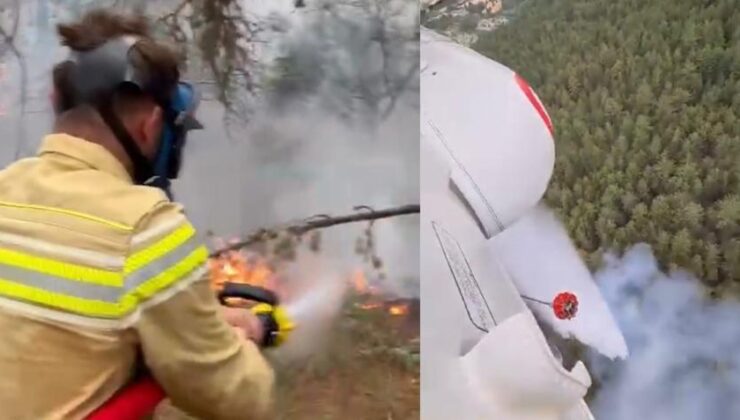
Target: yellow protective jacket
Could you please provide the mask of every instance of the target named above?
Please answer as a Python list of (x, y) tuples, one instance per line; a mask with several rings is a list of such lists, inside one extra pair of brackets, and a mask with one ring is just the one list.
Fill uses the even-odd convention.
[(223, 318), (205, 275), (207, 252), (179, 206), (169, 201), (159, 189), (134, 185), (121, 163), (102, 146), (69, 135), (55, 134), (45, 138), (38, 156), (16, 162), (0, 172), (0, 420), (83, 419), (128, 382), (134, 368), (137, 351), (141, 351), (147, 366), (176, 406), (198, 417), (210, 419), (248, 419), (266, 417), (271, 403), (273, 372), (255, 344), (239, 339)]

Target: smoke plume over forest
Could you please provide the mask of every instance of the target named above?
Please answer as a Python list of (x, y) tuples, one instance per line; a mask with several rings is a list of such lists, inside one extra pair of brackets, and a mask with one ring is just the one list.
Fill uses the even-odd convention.
[(644, 243), (630, 248), (622, 258), (607, 254), (605, 266), (595, 275), (605, 297), (610, 303), (630, 349), (629, 359), (621, 361), (609, 361), (595, 354), (591, 354), (591, 371), (597, 380), (595, 397), (591, 405), (598, 420), (668, 419), (675, 420), (722, 420), (736, 418), (740, 415), (740, 401), (736, 398), (740, 391), (740, 354), (736, 351), (740, 343), (740, 306), (731, 301), (714, 301), (705, 296), (698, 281), (686, 272), (674, 272), (668, 275), (661, 272), (649, 247)]

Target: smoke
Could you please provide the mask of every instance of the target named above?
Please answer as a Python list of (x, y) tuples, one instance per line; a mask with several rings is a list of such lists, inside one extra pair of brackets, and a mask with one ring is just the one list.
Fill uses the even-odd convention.
[(304, 18), (294, 22), (284, 35), (279, 49), (276, 69), (278, 78), (270, 90), (272, 106), (281, 107), (300, 101), (310, 102), (332, 115), (357, 122), (364, 121), (372, 125), (393, 112), (398, 105), (419, 104), (419, 79), (418, 4), (407, 0), (366, 0), (352, 1), (330, 0), (315, 0), (310, 3), (313, 7)]
[[(378, 79), (364, 80), (356, 60), (377, 54), (377, 47), (365, 50), (353, 48), (371, 37), (365, 14), (345, 14), (340, 10), (336, 20), (310, 13), (299, 19), (298, 12), (287, 18), (285, 31), (272, 34), (273, 51), (263, 51), (263, 57), (288, 57), (280, 61), (264, 63), (268, 80), (261, 101), (252, 105), (247, 125), (224, 126), (225, 109), (215, 101), (204, 102), (200, 114), (206, 121), (207, 129), (193, 136), (185, 163), (185, 174), (176, 186), (176, 195), (185, 203), (191, 218), (220, 236), (231, 236), (320, 214), (339, 215), (354, 212), (353, 206), (368, 205), (377, 209), (419, 202), (418, 108), (408, 97), (418, 97), (418, 90), (403, 90), (389, 115), (381, 116), (373, 106), (356, 106), (376, 102), (357, 86), (377, 87)], [(300, 252), (295, 261), (280, 269), (279, 273), (289, 288), (283, 302), (297, 325), (287, 342), (272, 353), (276, 361), (289, 363), (317, 353), (327, 342), (343, 302), (351, 271), (366, 264), (354, 251), (356, 240), (368, 224), (358, 223), (321, 230), (320, 253)], [(418, 217), (405, 217), (377, 221), (374, 225), (377, 253), (383, 259), (386, 282), (376, 285), (389, 292), (405, 296), (418, 296), (419, 242)], [(343, 36), (343, 24), (357, 28), (352, 37)], [(405, 51), (415, 49), (414, 43), (397, 46)], [(274, 20), (280, 11), (264, 11)], [(418, 60), (418, 55), (411, 54), (406, 60)]]
[(608, 254), (604, 267), (595, 276), (616, 317), (630, 348), (630, 357), (623, 361), (611, 362), (595, 354), (590, 355), (591, 372), (596, 378), (596, 393), (591, 406), (599, 420), (632, 420), (636, 419), (671, 420), (726, 420), (740, 418), (740, 305), (734, 300), (717, 301), (706, 298), (698, 280), (683, 272), (661, 273), (648, 245), (639, 244), (627, 251), (622, 258)]
[(330, 332), (334, 320), (341, 307), (348, 286), (346, 270), (338, 269), (342, 264), (322, 256), (303, 251), (298, 256), (296, 261), (282, 268), (278, 274), (284, 281), (286, 288), (282, 294), (283, 304), (296, 327), (287, 342), (273, 352), (274, 357), (282, 362), (300, 360), (317, 352), (326, 344), (325, 338)]
[[(224, 127), (224, 108), (212, 100), (203, 104), (200, 114), (206, 123), (207, 129), (193, 134), (181, 178), (175, 186), (176, 196), (184, 202), (194, 222), (221, 236), (233, 236), (263, 227), (295, 221), (318, 214), (338, 215), (352, 213), (354, 206), (367, 205), (378, 209), (419, 202), (419, 110), (412, 98), (418, 100), (417, 69), (412, 82), (393, 94), (398, 96), (389, 115), (381, 115), (390, 99), (375, 100), (382, 96), (383, 67), (368, 65), (379, 63), (380, 45), (372, 40), (379, 21), (363, 5), (374, 4), (374, 0), (333, 8), (291, 13), (283, 33), (275, 32), (270, 40), (274, 50), (265, 53), (264, 57), (284, 57), (283, 61), (266, 64), (265, 96), (255, 106), (247, 124), (239, 127)], [(387, 281), (377, 286), (403, 296), (418, 296), (419, 239), (418, 218), (413, 215), (378, 221), (374, 225), (378, 255), (382, 258)], [(418, 44), (401, 38), (411, 32), (416, 20), (409, 13), (405, 19), (389, 18), (386, 24), (391, 68), (388, 72), (391, 81), (398, 79), (401, 70), (418, 66)], [(348, 265), (361, 266), (365, 263), (354, 252), (355, 242), (367, 224), (359, 223), (322, 230), (321, 254)], [(264, 11), (272, 20), (281, 11)], [(308, 3), (316, 10), (320, 3)], [(287, 75), (282, 69), (289, 63)]]

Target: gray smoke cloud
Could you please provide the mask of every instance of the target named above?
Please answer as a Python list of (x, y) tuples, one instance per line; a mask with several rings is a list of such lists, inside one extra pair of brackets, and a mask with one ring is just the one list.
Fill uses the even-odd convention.
[[(288, 57), (289, 75), (279, 73), (280, 67), (265, 63), (266, 91), (245, 126), (227, 127), (224, 123), (224, 109), (216, 101), (205, 102), (201, 113), (207, 124), (207, 130), (195, 134), (190, 141), (184, 176), (176, 185), (177, 197), (187, 205), (192, 218), (218, 235), (228, 236), (319, 214), (350, 214), (356, 205), (368, 205), (378, 209), (419, 202), (419, 176), (418, 41), (409, 43), (408, 38), (414, 34), (417, 13), (407, 13), (401, 20), (396, 15), (378, 23), (363, 5), (375, 3), (370, 0), (328, 12), (308, 11), (301, 20), (292, 15), (274, 36), (274, 50), (265, 56)], [(389, 292), (404, 296), (418, 296), (419, 239), (418, 218), (413, 215), (379, 221), (375, 225), (378, 253), (383, 260), (387, 281), (379, 285)], [(355, 241), (367, 225), (359, 222), (322, 231), (323, 252), (332, 258), (338, 269), (345, 271), (364, 264), (354, 253)], [(388, 30), (389, 63), (385, 70), (390, 80), (400, 80), (404, 73), (413, 70), (414, 77), (390, 96), (385, 96), (381, 44), (372, 41), (379, 24)], [(416, 5), (403, 1), (378, 2), (378, 6), (396, 3)], [(270, 12), (270, 19), (276, 19), (275, 12)]]
[(599, 420), (633, 420), (637, 419), (668, 420), (727, 420), (740, 418), (740, 316), (740, 304), (733, 300), (710, 300), (704, 295), (700, 282), (686, 273), (680, 272), (665, 274), (660, 271), (649, 247), (639, 243), (620, 257), (608, 255), (604, 266), (595, 276), (624, 334), (630, 349), (630, 356), (627, 360), (611, 362), (593, 354), (590, 359), (591, 372), (595, 376), (598, 388), (591, 406)]

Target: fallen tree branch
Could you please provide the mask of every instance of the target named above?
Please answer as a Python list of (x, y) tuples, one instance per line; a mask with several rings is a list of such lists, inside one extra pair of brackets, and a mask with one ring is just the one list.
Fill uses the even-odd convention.
[(248, 235), (242, 240), (215, 251), (209, 256), (214, 257), (218, 257), (227, 252), (244, 248), (257, 243), (276, 238), (280, 232), (286, 232), (298, 236), (313, 230), (325, 228), (337, 225), (363, 221), (372, 221), (380, 219), (404, 215), (417, 214), (420, 212), (420, 205), (414, 204), (379, 210), (374, 210), (366, 206), (356, 207), (356, 210), (361, 210), (363, 211), (343, 216), (331, 217), (324, 215), (319, 215), (322, 217), (311, 217), (299, 223), (291, 225), (272, 228), (264, 228), (252, 233)]

